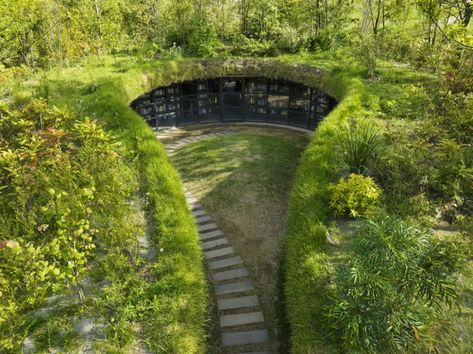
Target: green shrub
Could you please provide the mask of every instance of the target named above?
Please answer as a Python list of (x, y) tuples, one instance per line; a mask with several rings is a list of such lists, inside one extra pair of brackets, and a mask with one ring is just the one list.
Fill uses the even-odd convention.
[(380, 150), (382, 141), (375, 127), (370, 122), (366, 121), (351, 119), (349, 123), (338, 130), (336, 137), (336, 146), (337, 152), (350, 169), (350, 172), (359, 174), (363, 174), (375, 162)]
[(35, 100), (19, 111), (0, 111), (0, 235), (0, 352), (17, 349), (22, 339), (22, 327), (28, 324), (27, 313), (40, 305), (45, 297), (76, 286), (87, 271), (98, 249), (103, 253), (116, 248), (127, 248), (134, 243), (134, 225), (129, 223), (130, 207), (128, 202), (138, 187), (136, 177), (123, 162), (116, 145), (108, 134), (93, 120), (76, 121), (76, 117), (41, 100)]
[(366, 78), (372, 79), (376, 76), (376, 72), (378, 61), (379, 53), (378, 44), (375, 38), (365, 37), (362, 38), (358, 47), (356, 51), (356, 55), (358, 59), (362, 65), (364, 73)]
[(428, 233), (393, 217), (384, 217), (377, 220), (365, 220), (361, 222), (355, 235), (353, 249), (346, 264), (337, 266), (337, 282), (336, 291), (325, 315), (333, 335), (347, 352), (406, 352), (410, 345), (428, 339), (429, 335), (429, 327), (439, 319), (445, 307), (452, 307), (456, 302), (458, 289), (457, 273), (463, 269), (465, 257), (461, 247), (454, 243), (436, 240)]
[(346, 179), (342, 177), (336, 185), (333, 184), (328, 187), (331, 193), (330, 207), (333, 208), (337, 215), (342, 216), (352, 216), (350, 217), (364, 216), (368, 211), (374, 207), (378, 200), (381, 193), (381, 191), (372, 178), (356, 174), (352, 174)]
[(205, 14), (201, 13), (197, 13), (194, 18), (192, 22), (191, 31), (189, 35), (188, 42), (188, 50), (190, 54), (196, 55), (202, 57), (213, 57), (217, 54), (216, 50), (220, 43), (217, 36), (215, 29), (210, 22), (208, 18)]
[(275, 42), (272, 40), (259, 40), (241, 35), (236, 37), (234, 41), (234, 45), (232, 49), (232, 54), (241, 56), (264, 57), (274, 56), (279, 54), (279, 52)]

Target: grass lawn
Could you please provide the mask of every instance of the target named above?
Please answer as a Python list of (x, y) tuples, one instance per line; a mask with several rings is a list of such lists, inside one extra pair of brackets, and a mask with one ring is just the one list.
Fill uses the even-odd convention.
[(286, 230), (286, 217), (288, 205), (288, 198), (299, 157), (308, 141), (302, 133), (289, 131), (285, 129), (273, 129), (253, 128), (247, 131), (243, 128), (235, 128), (235, 135), (207, 139), (184, 147), (174, 156), (174, 162), (185, 184), (198, 198), (204, 206), (214, 217), (217, 223), (231, 241), (253, 275), (256, 288), (261, 300), (264, 313), (276, 351), (282, 350), (288, 334), (284, 327), (280, 302), (280, 270), (283, 243)]

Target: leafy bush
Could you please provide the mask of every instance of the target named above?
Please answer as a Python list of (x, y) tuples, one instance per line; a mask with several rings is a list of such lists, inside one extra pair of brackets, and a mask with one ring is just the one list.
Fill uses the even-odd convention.
[(76, 122), (74, 116), (37, 99), (19, 111), (0, 111), (0, 216), (0, 272), (0, 351), (12, 350), (23, 334), (19, 329), (26, 323), (25, 314), (41, 303), (45, 297), (69, 287), (76, 286), (88, 268), (97, 248), (103, 253), (117, 247), (127, 247), (134, 242), (134, 228), (127, 218), (130, 214), (129, 199), (137, 188), (136, 178), (121, 159), (116, 145), (97, 123), (88, 119)]
[(356, 55), (361, 64), (363, 68), (364, 74), (366, 78), (371, 79), (375, 78), (378, 61), (379, 53), (378, 44), (375, 39), (367, 37), (361, 39), (360, 43), (356, 51)]
[(302, 43), (302, 39), (299, 31), (293, 27), (286, 25), (280, 27), (279, 30), (278, 38), (276, 42), (277, 47), (283, 52), (295, 53), (298, 52), (301, 47)]
[(375, 127), (366, 121), (352, 119), (349, 123), (342, 128), (338, 130), (336, 138), (336, 149), (340, 156), (349, 167), (351, 173), (362, 174), (371, 166), (378, 156), (382, 142)]
[(270, 40), (259, 40), (247, 37), (240, 35), (235, 38), (234, 43), (232, 50), (232, 54), (244, 56), (245, 55), (259, 57), (275, 56), (279, 54), (279, 53), (274, 41)]
[(355, 174), (351, 174), (348, 179), (342, 178), (339, 181), (336, 185), (333, 184), (328, 187), (331, 193), (330, 205), (335, 211), (337, 215), (344, 216), (353, 216), (351, 217), (364, 216), (375, 205), (379, 198), (381, 191), (372, 178)]
[(213, 57), (217, 55), (216, 49), (220, 44), (215, 29), (210, 22), (206, 15), (202, 13), (197, 13), (194, 18), (192, 23), (191, 30), (188, 40), (188, 49), (191, 54), (203, 57)]
[(434, 239), (430, 234), (393, 217), (384, 217), (377, 220), (366, 220), (361, 222), (355, 237), (353, 250), (346, 265), (339, 265), (337, 269), (337, 287), (331, 303), (327, 309), (326, 317), (335, 337), (339, 339), (344, 349), (350, 352), (405, 352), (411, 344), (427, 338), (430, 328), (441, 315), (443, 308), (453, 306), (457, 299), (458, 283), (456, 279), (457, 272), (461, 271), (465, 258), (461, 248), (456, 244)]

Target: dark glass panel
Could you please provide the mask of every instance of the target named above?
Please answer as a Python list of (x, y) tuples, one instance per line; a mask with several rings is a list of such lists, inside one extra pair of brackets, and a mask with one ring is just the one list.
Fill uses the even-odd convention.
[(241, 106), (242, 104), (242, 99), (241, 94), (225, 94), (223, 97), (223, 102), (224, 106)]
[(242, 80), (240, 79), (226, 79), (223, 84), (223, 89), (222, 89), (224, 93), (241, 92), (242, 84)]
[(157, 126), (157, 121), (156, 119), (152, 119), (152, 120), (147, 121), (148, 125), (153, 128), (156, 128)]
[(289, 96), (279, 96), (273, 95), (268, 97), (268, 106), (271, 108), (288, 108), (289, 104)]
[(197, 87), (198, 92), (201, 93), (207, 93), (207, 81), (200, 81), (202, 82), (198, 82)]
[(289, 93), (289, 86), (286, 82), (275, 80), (271, 80), (269, 83), (269, 94), (288, 95)]
[(257, 78), (246, 79), (246, 93), (251, 94), (265, 94), (267, 90), (267, 79)]
[(224, 108), (223, 116), (223, 120), (226, 121), (242, 121), (243, 119), (243, 111), (241, 107), (233, 107), (229, 106)]
[(195, 82), (185, 82), (181, 84), (182, 95), (184, 96), (193, 95), (197, 95), (197, 86)]
[(165, 96), (165, 89), (163, 88), (159, 88), (153, 91), (153, 96), (156, 98)]
[(169, 96), (175, 96), (180, 94), (179, 90), (179, 86), (178, 85), (174, 85), (169, 87), (168, 86), (166, 94)]
[(308, 116), (306, 113), (300, 112), (290, 111), (289, 114), (289, 125), (297, 126), (298, 127), (307, 128), (308, 126)]
[(220, 91), (220, 79), (212, 79), (210, 80), (209, 81), (209, 92), (212, 93), (219, 93)]

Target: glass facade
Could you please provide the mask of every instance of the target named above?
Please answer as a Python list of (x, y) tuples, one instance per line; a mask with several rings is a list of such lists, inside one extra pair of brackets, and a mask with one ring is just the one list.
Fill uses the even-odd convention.
[(132, 108), (143, 117), (151, 127), (158, 128), (180, 126), (188, 124), (193, 124), (217, 122), (264, 122), (288, 125), (314, 130), (317, 125), (333, 108), (336, 104), (335, 100), (318, 89), (291, 82), (257, 77), (226, 77), (206, 80), (188, 81), (158, 88), (137, 98), (132, 104)]

